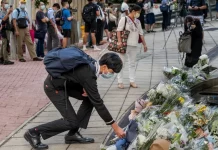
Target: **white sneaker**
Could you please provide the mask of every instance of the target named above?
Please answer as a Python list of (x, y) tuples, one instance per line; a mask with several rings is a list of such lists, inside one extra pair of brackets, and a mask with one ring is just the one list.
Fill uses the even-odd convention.
[(101, 49), (97, 47), (94, 47), (95, 52), (96, 51), (100, 51)]
[(82, 50), (85, 51), (88, 49), (85, 47), (84, 46)]

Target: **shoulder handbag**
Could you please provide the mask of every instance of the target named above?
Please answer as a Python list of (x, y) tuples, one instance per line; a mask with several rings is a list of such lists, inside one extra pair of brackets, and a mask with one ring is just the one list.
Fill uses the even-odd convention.
[(124, 27), (122, 32), (121, 30), (121, 37), (122, 47), (118, 48), (118, 44), (117, 46), (118, 41), (117, 34), (117, 30), (113, 30), (112, 32), (112, 36), (111, 40), (112, 40), (109, 45), (108, 48), (109, 51), (113, 51), (119, 53), (126, 53), (127, 46), (127, 42), (130, 31), (126, 30), (126, 27), (127, 17), (125, 17), (125, 22)]
[(179, 40), (178, 47), (179, 52), (187, 53), (191, 53), (192, 49), (191, 51), (191, 43), (192, 39), (191, 34), (189, 31), (188, 33), (186, 32), (184, 33), (180, 32), (180, 36)]
[(37, 39), (44, 39), (45, 35), (45, 32), (40, 30), (36, 30), (34, 33), (34, 38)]
[(109, 13), (109, 21), (115, 22), (117, 20), (116, 16), (115, 16), (111, 13)]

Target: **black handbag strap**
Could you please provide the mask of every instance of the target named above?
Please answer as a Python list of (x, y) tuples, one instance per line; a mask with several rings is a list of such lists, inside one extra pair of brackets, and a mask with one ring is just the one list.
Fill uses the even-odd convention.
[(126, 29), (127, 17), (125, 17), (125, 22), (123, 30), (127, 30)]

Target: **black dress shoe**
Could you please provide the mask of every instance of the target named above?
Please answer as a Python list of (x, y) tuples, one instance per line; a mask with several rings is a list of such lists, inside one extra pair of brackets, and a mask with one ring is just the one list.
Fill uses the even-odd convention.
[(0, 64), (3, 64), (4, 63), (4, 59), (2, 58), (0, 58)]
[(34, 60), (32, 61), (41, 61), (44, 60), (38, 57), (36, 57), (32, 59)]
[(14, 63), (15, 62), (9, 61), (4, 61), (4, 65), (13, 65)]
[(20, 62), (26, 62), (26, 60), (24, 59), (19, 59)]
[(84, 137), (78, 132), (76, 133), (75, 134), (71, 136), (67, 135), (69, 134), (65, 135), (65, 143), (68, 144), (81, 143), (85, 144), (86, 143), (94, 143), (94, 139), (92, 138), (88, 138)]
[(28, 130), (24, 135), (24, 139), (25, 138), (27, 142), (29, 142), (32, 147), (37, 150), (41, 150), (48, 149), (48, 145), (41, 143), (40, 136), (35, 135), (31, 135)]

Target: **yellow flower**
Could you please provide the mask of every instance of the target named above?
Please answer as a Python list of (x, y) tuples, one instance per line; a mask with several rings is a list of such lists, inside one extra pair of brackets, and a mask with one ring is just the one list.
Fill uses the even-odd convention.
[(179, 99), (178, 99), (182, 105), (183, 103), (184, 105), (185, 99), (183, 97), (179, 97)]
[(207, 108), (205, 105), (201, 105), (203, 106), (199, 107), (198, 112), (204, 112)]

